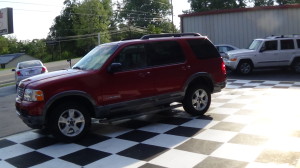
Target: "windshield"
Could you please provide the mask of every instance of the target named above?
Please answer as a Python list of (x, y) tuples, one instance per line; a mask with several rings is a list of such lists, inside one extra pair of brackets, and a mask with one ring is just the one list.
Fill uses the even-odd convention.
[(262, 42), (261, 40), (254, 40), (250, 45), (248, 49), (253, 50), (257, 50)]
[(78, 62), (72, 67), (73, 69), (90, 70), (96, 70), (101, 68), (102, 66), (110, 56), (114, 53), (118, 46), (116, 45), (101, 45), (96, 47), (87, 54)]

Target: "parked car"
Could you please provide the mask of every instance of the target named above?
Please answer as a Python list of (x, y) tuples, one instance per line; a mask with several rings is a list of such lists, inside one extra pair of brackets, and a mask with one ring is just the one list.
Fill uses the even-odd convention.
[(16, 67), (16, 69), (12, 69), (12, 71), (15, 71), (15, 78), (16, 86), (18, 86), (19, 82), (24, 79), (37, 75), (45, 73), (49, 72), (48, 71), (47, 69), (40, 60), (31, 60), (29, 61), (19, 62)]
[(246, 75), (251, 73), (254, 68), (260, 68), (289, 67), (293, 69), (296, 73), (300, 73), (300, 36), (295, 35), (291, 36), (273, 36), (265, 38), (258, 39), (254, 39), (248, 49), (243, 49), (231, 51), (228, 52), (224, 59), (226, 66), (227, 67), (240, 73)]
[(52, 72), (45, 75), (32, 77), (21, 81), (18, 88), (16, 102), (17, 115), (31, 128), (46, 128), (56, 137), (64, 141), (73, 141), (85, 136), (91, 124), (91, 118), (111, 121), (169, 110), (181, 106), (192, 115), (203, 115), (210, 107), (212, 93), (219, 92), (226, 86), (226, 73), (225, 64), (214, 46), (208, 38), (196, 33), (185, 33), (183, 34), (170, 34), (148, 35), (144, 36), (140, 39), (108, 43), (97, 46), (86, 55), (70, 69)]
[(240, 48), (237, 47), (229, 44), (217, 44), (219, 45), (215, 45), (215, 46), (222, 57), (223, 58), (226, 54), (228, 51), (236, 50)]

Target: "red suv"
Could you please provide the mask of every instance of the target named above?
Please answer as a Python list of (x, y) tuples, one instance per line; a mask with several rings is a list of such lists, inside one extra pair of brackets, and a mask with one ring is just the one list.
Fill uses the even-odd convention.
[(108, 43), (97, 46), (86, 55), (70, 69), (57, 71), (29, 78), (20, 82), (17, 92), (16, 104), (17, 114), (29, 127), (41, 129), (46, 128), (55, 136), (64, 141), (75, 141), (86, 134), (91, 124), (91, 118), (111, 120), (115, 120), (168, 110), (181, 106), (192, 115), (203, 115), (208, 109), (211, 102), (211, 94), (219, 91), (226, 86), (226, 73), (225, 66), (217, 50), (208, 38), (196, 33), (185, 33), (183, 34), (170, 34), (148, 35), (144, 36), (140, 39)]

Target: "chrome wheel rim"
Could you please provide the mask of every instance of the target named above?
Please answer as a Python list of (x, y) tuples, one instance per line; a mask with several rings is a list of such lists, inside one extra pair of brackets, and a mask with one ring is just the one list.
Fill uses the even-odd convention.
[(192, 104), (195, 109), (199, 111), (201, 111), (205, 109), (208, 103), (208, 96), (205, 90), (201, 89), (199, 89), (195, 91), (192, 97)]
[(79, 135), (83, 130), (85, 125), (85, 120), (83, 114), (79, 111), (75, 109), (68, 109), (61, 114), (58, 121), (58, 126), (60, 131), (63, 135), (71, 137)]
[(245, 74), (249, 73), (251, 69), (251, 65), (247, 63), (242, 63), (240, 67), (240, 71), (244, 74)]

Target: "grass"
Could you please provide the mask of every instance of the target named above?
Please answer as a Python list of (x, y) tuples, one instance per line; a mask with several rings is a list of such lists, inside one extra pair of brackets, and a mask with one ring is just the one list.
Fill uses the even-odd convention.
[(16, 84), (13, 82), (11, 83), (0, 84), (0, 88), (3, 87), (14, 85)]

